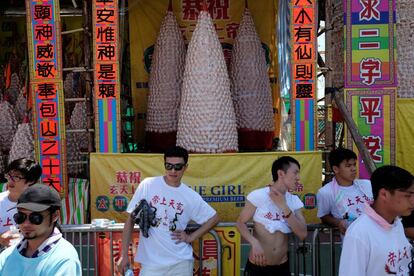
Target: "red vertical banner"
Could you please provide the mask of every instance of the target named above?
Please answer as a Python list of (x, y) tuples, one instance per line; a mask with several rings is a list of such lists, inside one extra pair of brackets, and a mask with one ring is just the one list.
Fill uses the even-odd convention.
[(36, 156), (43, 170), (41, 179), (43, 183), (52, 187), (58, 191), (62, 197), (67, 193), (67, 180), (66, 161), (64, 97), (62, 81), (60, 15), (59, 2), (51, 0), (33, 1), (35, 0), (26, 0), (27, 31), (29, 50), (29, 60), (30, 86), (33, 103), (33, 120)]
[(317, 6), (315, 0), (293, 0), (291, 3), (291, 35), (292, 39), (291, 43), (292, 71), (292, 102), (291, 106), (292, 122), (292, 135), (293, 143), (292, 150), (297, 151), (304, 151), (315, 150), (317, 132), (317, 128), (315, 112), (317, 84), (316, 67), (317, 69)]
[(120, 84), (119, 51), (119, 23), (118, 16), (119, 12), (117, 0), (94, 0), (93, 9), (93, 41), (94, 63), (95, 72), (94, 77), (94, 86), (95, 100), (94, 104), (95, 114), (95, 130), (96, 152), (108, 152), (110, 153), (120, 152), (121, 143), (120, 134), (121, 127), (120, 124)]

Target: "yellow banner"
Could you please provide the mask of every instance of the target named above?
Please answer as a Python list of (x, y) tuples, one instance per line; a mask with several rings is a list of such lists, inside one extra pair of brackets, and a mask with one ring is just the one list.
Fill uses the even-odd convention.
[[(145, 113), (147, 112), (147, 100), (149, 71), (155, 42), (163, 19), (168, 8), (168, 0), (130, 0), (128, 6), (131, 65), (131, 85), (134, 109), (138, 115), (135, 124), (138, 141), (142, 142), (144, 138)], [(277, 80), (277, 49), (275, 39), (277, 8), (277, 1), (271, 0), (261, 0), (259, 1), (248, 1), (248, 7), (253, 17), (256, 29), (266, 54), (266, 58), (269, 68), (269, 73), (273, 94), (275, 113), (275, 133), (279, 135), (280, 107), (279, 89)], [(245, 0), (206, 0), (211, 15), (220, 41), (227, 65), (230, 61), (232, 46), (245, 6)], [(197, 22), (197, 17), (203, 0), (181, 0), (172, 2), (172, 7), (186, 44), (189, 43)]]
[(402, 167), (414, 174), (414, 164), (412, 160), (412, 156), (414, 156), (414, 147), (412, 141), (413, 136), (414, 138), (414, 126), (411, 121), (414, 116), (414, 99), (397, 99), (396, 120), (396, 132), (397, 136), (396, 147), (396, 157), (397, 165)]
[[(270, 153), (245, 153), (223, 154), (191, 154), (189, 160), (189, 166), (183, 178), (183, 182), (201, 195), (219, 214), (221, 221), (228, 222), (235, 222), (244, 204), (246, 195), (253, 190), (267, 185), (272, 181), (271, 168), (273, 161), (280, 156), (289, 155), (297, 159), (301, 165), (301, 183), (295, 193), (302, 199), (307, 209), (304, 211), (307, 223), (318, 223), (315, 206), (316, 202), (315, 195), (321, 184), (322, 161), (320, 152), (272, 152)], [(91, 187), (91, 212), (92, 218), (106, 218), (120, 222), (124, 222), (126, 218), (125, 210), (136, 188), (143, 179), (151, 176), (164, 175), (165, 171), (163, 167), (163, 154), (108, 154), (92, 153), (90, 165)]]

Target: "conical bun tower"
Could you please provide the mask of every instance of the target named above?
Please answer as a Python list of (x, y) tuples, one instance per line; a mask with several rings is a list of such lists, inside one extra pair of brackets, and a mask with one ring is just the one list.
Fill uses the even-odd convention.
[(0, 151), (7, 152), (9, 151), (12, 144), (13, 137), (16, 131), (17, 127), (17, 121), (15, 113), (12, 105), (8, 101), (7, 97), (2, 101), (0, 101)]
[(150, 74), (149, 79), (149, 88), (148, 105), (146, 127), (146, 144), (149, 149), (154, 152), (161, 152), (170, 147), (175, 145), (178, 120), (178, 109), (180, 104), (182, 80), (185, 61), (185, 45), (184, 40), (175, 16), (173, 13), (170, 0), (170, 5), (166, 15), (161, 25), (160, 31), (155, 45)]
[(273, 110), (271, 90), (267, 69), (264, 49), (262, 47), (260, 39), (256, 31), (254, 23), (250, 12), (246, 7), (234, 42), (230, 68), (230, 75), (232, 83), (232, 93), (236, 114), (240, 149), (251, 150), (262, 150), (271, 149), (274, 132)]
[(230, 83), (222, 48), (218, 38), (210, 15), (207, 11), (203, 10), (199, 15), (197, 24), (188, 47), (184, 75), (178, 126), (177, 141), (177, 145), (184, 147), (191, 152), (204, 153), (210, 153), (233, 152), (238, 150), (236, 122), (233, 104), (231, 98)]
[(10, 163), (15, 160), (21, 158), (26, 158), (34, 160), (35, 155), (34, 148), (34, 144), (33, 131), (30, 123), (29, 123), (27, 119), (23, 123), (19, 124), (16, 132), (13, 138), (9, 156), (8, 163)]

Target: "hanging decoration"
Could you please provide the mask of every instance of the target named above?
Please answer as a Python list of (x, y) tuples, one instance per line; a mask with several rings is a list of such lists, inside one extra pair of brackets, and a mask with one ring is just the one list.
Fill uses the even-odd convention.
[(291, 50), (292, 62), (292, 87), (291, 108), (293, 141), (292, 146), (294, 151), (304, 151), (315, 150), (317, 130), (316, 119), (316, 94), (317, 84), (316, 80), (317, 52), (316, 36), (317, 26), (317, 6), (315, 0), (295, 0), (291, 2), (291, 22), (292, 46)]
[(109, 153), (120, 152), (121, 144), (120, 133), (121, 129), (120, 106), (120, 79), (119, 56), (119, 47), (118, 0), (94, 0), (92, 16), (93, 20), (93, 41), (94, 63), (95, 72), (94, 73), (94, 91), (95, 130), (96, 151)]
[(34, 136), (36, 156), (43, 170), (41, 181), (45, 184), (55, 188), (63, 197), (67, 191), (66, 155), (65, 142), (65, 121), (62, 76), (61, 36), (60, 29), (61, 24), (59, 2), (51, 0), (35, 1), (37, 0), (26, 0), (27, 30), (29, 50), (29, 62), (30, 84), (31, 94), (33, 98), (33, 116)]
[[(395, 25), (396, 19), (395, 0), (374, 1), (344, 0), (345, 20), (345, 95), (347, 107), (357, 125), (365, 145), (377, 167), (390, 164), (395, 164), (395, 105), (397, 90), (396, 61), (396, 42)], [(369, 179), (369, 175), (363, 163), (360, 155), (358, 153), (359, 177)], [(347, 137), (347, 147), (356, 151), (356, 147), (353, 142), (351, 134), (348, 130)]]

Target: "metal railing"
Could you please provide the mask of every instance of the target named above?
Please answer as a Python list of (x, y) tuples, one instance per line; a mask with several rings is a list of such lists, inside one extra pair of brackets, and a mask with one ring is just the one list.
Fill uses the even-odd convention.
[[(98, 254), (98, 246), (97, 241), (100, 235), (109, 235), (110, 269), (110, 275), (115, 275), (114, 260), (114, 246), (113, 232), (122, 232), (124, 224), (122, 223), (118, 223), (116, 224), (111, 224), (107, 227), (95, 227), (91, 224), (75, 225), (61, 225), (63, 237), (71, 243), (77, 249), (82, 266), (82, 271), (83, 275), (97, 275), (98, 269), (100, 265), (100, 260)], [(222, 252), (222, 247), (220, 237), (214, 229), (212, 229), (208, 232), (214, 239), (217, 246), (217, 275), (222, 276), (222, 264), (221, 260)], [(199, 240), (199, 275), (202, 276), (203, 258), (203, 245), (201, 237)], [(185, 230), (190, 231), (194, 231), (199, 227), (196, 225), (191, 225)], [(134, 225), (134, 231), (139, 231), (139, 227)], [(134, 245), (130, 245), (131, 248)]]
[[(308, 224), (308, 237), (302, 243), (293, 235), (289, 235), (289, 258), (292, 274), (296, 276), (301, 275), (311, 275), (315, 276), (330, 275), (335, 275), (337, 270), (336, 263), (336, 249), (341, 241), (337, 229), (332, 228), (321, 224)], [(97, 275), (100, 260), (98, 256), (98, 246), (97, 242), (100, 235), (109, 236), (110, 254), (110, 275), (115, 275), (114, 261), (113, 232), (122, 232), (123, 228), (123, 224), (119, 223), (110, 225), (104, 228), (93, 227), (91, 224), (79, 225), (62, 225), (63, 235), (67, 240), (73, 244), (78, 251), (82, 266), (83, 275)], [(217, 275), (222, 276), (223, 269), (222, 265), (223, 249), (220, 237), (216, 231), (213, 229), (208, 232), (215, 240), (217, 247)], [(203, 243), (200, 237), (199, 242), (199, 260), (197, 260), (200, 268), (197, 275), (202, 276), (203, 260)], [(216, 226), (223, 227), (234, 227), (236, 223), (220, 223)], [(197, 229), (199, 225), (190, 225), (186, 230), (193, 231)], [(329, 255), (329, 262), (326, 257), (322, 258), (321, 255), (322, 245), (326, 256)], [(249, 222), (248, 226), (251, 231), (254, 224)], [(133, 230), (139, 231), (138, 225)], [(230, 252), (230, 256), (235, 255)], [(244, 264), (242, 259), (242, 265)]]

